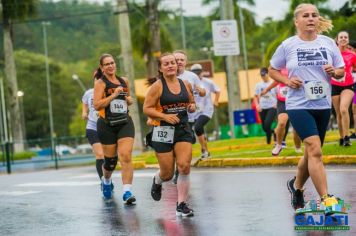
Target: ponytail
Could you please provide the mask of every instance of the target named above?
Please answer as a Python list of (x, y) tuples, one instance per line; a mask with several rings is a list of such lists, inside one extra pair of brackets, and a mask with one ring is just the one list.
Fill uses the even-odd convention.
[(324, 32), (328, 32), (332, 30), (333, 26), (332, 21), (321, 16), (319, 16), (319, 23), (317, 27), (317, 32), (320, 34)]
[(95, 72), (94, 71), (93, 77), (95, 80), (99, 79), (103, 77), (103, 73), (100, 67), (99, 66)]

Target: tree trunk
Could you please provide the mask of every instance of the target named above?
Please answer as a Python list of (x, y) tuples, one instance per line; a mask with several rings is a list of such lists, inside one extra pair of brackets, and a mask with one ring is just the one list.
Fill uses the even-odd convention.
[(135, 126), (135, 141), (134, 148), (141, 150), (143, 149), (142, 134), (140, 118), (138, 107), (138, 102), (136, 96), (134, 80), (135, 76), (134, 75), (134, 67), (131, 39), (130, 25), (129, 24), (128, 9), (126, 0), (117, 0), (118, 9), (119, 17), (119, 29), (121, 50), (122, 58), (123, 56), (124, 71), (123, 73), (127, 76), (130, 83), (130, 94), (133, 99), (133, 103), (130, 107), (130, 114), (133, 119)]
[(8, 97), (8, 106), (10, 113), (10, 123), (11, 129), (12, 139), (14, 143), (15, 152), (23, 151), (24, 147), (23, 142), (23, 138), (24, 140), (22, 129), (21, 114), (17, 94), (18, 88), (17, 83), (17, 79), (15, 63), (13, 50), (13, 46), (11, 36), (11, 24), (4, 24), (3, 32), (4, 42), (4, 50), (5, 72), (5, 78), (7, 82), (6, 84), (8, 94), (7, 99)]
[(150, 45), (148, 51), (148, 59), (147, 66), (148, 78), (156, 77), (158, 73), (158, 69), (157, 60), (159, 57), (161, 52), (160, 51), (161, 46), (160, 45), (160, 29), (159, 25), (158, 6), (158, 0), (147, 0), (148, 11), (149, 15), (149, 43)]

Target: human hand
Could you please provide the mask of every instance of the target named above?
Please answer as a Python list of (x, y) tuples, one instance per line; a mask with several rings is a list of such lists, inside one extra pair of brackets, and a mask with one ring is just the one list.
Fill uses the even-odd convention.
[(324, 70), (329, 76), (334, 77), (335, 77), (335, 69), (332, 65), (328, 64), (326, 65), (324, 65), (323, 68)]
[(194, 103), (190, 103), (187, 108), (188, 108), (188, 112), (191, 113), (195, 112), (196, 110), (196, 104)]
[(300, 79), (296, 77), (291, 77), (290, 80), (289, 79), (286, 85), (291, 88), (296, 89), (300, 88), (303, 84), (303, 81)]
[(166, 122), (174, 125), (175, 124), (179, 123), (180, 121), (179, 117), (178, 119), (178, 114), (164, 114), (163, 119)]

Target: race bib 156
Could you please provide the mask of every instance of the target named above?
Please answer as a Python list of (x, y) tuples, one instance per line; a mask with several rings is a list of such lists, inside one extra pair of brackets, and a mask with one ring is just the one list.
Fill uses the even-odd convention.
[(324, 81), (307, 81), (309, 82), (305, 82), (304, 86), (305, 92), (305, 94), (308, 100), (317, 100), (326, 97), (328, 88), (329, 86), (327, 85), (329, 84)]

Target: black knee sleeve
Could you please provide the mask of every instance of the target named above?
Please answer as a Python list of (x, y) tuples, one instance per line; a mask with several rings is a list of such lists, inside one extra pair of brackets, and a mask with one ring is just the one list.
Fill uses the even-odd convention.
[(195, 124), (195, 127), (194, 127), (196, 135), (199, 136), (203, 135), (204, 133), (204, 129), (203, 125), (199, 124)]
[(110, 171), (116, 170), (115, 169), (115, 168), (117, 164), (118, 160), (118, 156), (112, 157), (106, 157), (105, 155), (104, 159), (104, 163), (103, 166), (105, 170)]

